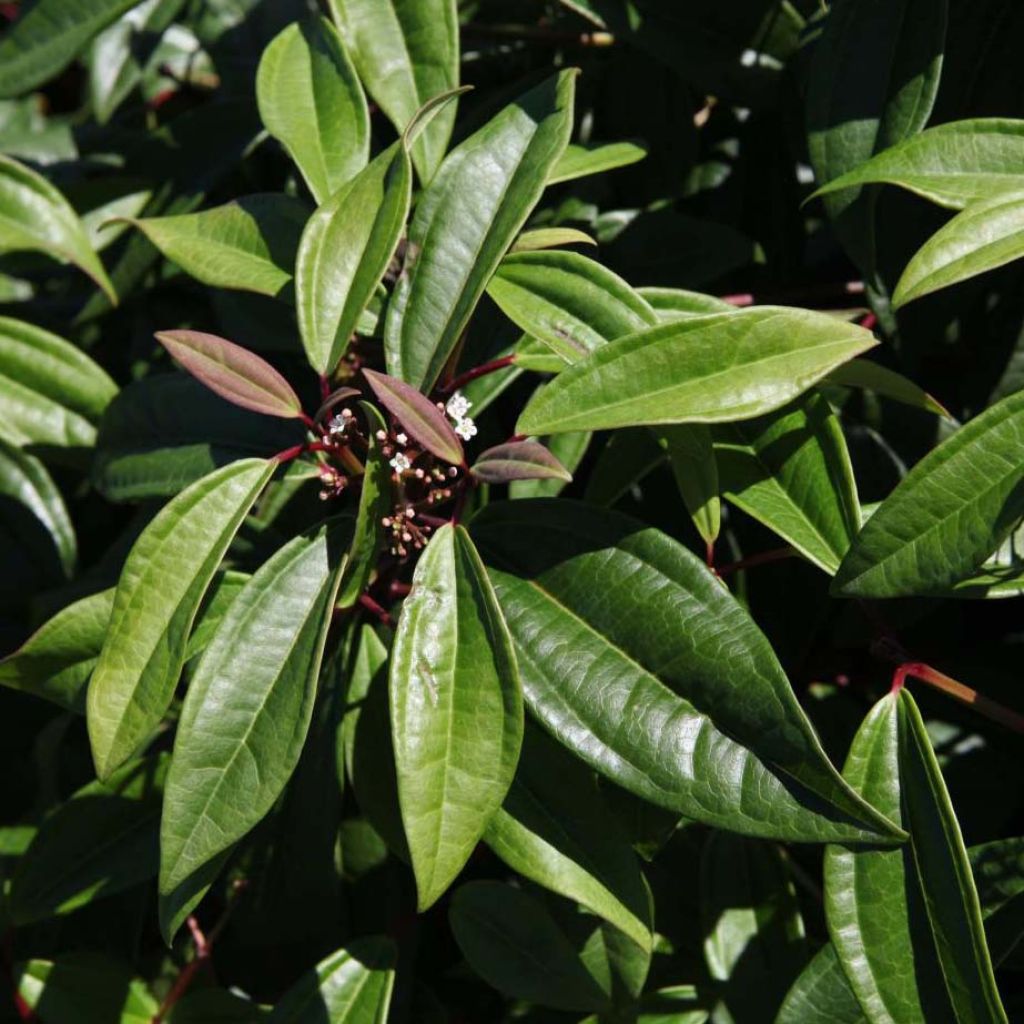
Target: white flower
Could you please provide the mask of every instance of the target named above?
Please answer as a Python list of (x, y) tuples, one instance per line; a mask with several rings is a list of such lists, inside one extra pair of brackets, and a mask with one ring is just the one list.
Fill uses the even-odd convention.
[(331, 435), (339, 435), (345, 432), (347, 424), (346, 419), (339, 415), (335, 415), (327, 422), (328, 430)]
[(411, 462), (406, 454), (399, 452), (390, 461), (390, 466), (399, 474), (403, 473), (411, 468)]
[(477, 434), (477, 429), (474, 422), (471, 418), (466, 417), (459, 418), (454, 427), (455, 432), (464, 440), (468, 441)]
[(473, 403), (468, 400), (462, 393), (457, 391), (451, 397), (448, 401), (446, 407), (447, 414), (454, 420), (459, 421), (465, 419), (467, 414)]

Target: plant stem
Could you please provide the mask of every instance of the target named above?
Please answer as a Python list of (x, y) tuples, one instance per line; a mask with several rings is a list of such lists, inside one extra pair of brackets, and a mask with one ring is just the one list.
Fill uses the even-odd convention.
[(211, 945), (201, 930), (195, 915), (190, 915), (186, 921), (195, 946), (195, 957), (181, 971), (157, 1012), (152, 1019), (151, 1024), (159, 1024), (178, 1001), (184, 996), (199, 970), (208, 962), (211, 951)]
[(449, 394), (478, 378), (495, 372), (514, 364), (515, 355), (508, 355), (478, 366), (466, 371), (438, 389), (444, 394)]
[(717, 570), (717, 574), (722, 578), (736, 572), (786, 559), (794, 556), (798, 553), (791, 545), (780, 548), (770, 550), (729, 564)]
[(385, 609), (367, 593), (364, 593), (359, 596), (358, 603), (385, 625), (393, 628), (394, 622), (389, 612)]
[(907, 678), (914, 678), (931, 686), (950, 696), (985, 716), (1019, 733), (1024, 733), (1024, 716), (1005, 707), (962, 683), (924, 663), (914, 662), (904, 662), (897, 667), (893, 675), (892, 692), (897, 694), (905, 684)]

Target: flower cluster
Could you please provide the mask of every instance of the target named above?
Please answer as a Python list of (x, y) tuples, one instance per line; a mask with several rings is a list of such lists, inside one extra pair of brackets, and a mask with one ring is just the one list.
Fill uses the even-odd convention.
[(444, 411), (454, 422), (454, 430), (462, 439), (468, 441), (477, 434), (477, 428), (473, 420), (467, 414), (473, 404), (460, 392), (456, 391), (448, 401)]

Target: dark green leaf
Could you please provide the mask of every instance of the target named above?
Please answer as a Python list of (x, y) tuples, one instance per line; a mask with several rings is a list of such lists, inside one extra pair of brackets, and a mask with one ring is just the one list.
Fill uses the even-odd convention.
[(774, 1024), (869, 1024), (846, 978), (833, 945), (826, 942), (791, 986)]
[(657, 428), (654, 433), (667, 454), (678, 488), (688, 512), (710, 553), (720, 531), (721, 515), (719, 476), (717, 461), (710, 429), (702, 424), (681, 424)]

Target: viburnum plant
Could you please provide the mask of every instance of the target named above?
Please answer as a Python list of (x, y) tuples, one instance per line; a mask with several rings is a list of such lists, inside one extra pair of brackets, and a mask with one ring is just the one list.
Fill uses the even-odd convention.
[(1, 734), (0, 925), (5, 933), (2, 1019), (58, 1024), (583, 1021), (613, 1024), (986, 1024), (1022, 1013), (1024, 890), (1018, 601), (1024, 592), (1024, 393), (1021, 389), (1024, 121), (1016, 52), (1024, 16), (1002, 0), (465, 1), (445, 0), (29, 0), (0, 6), (0, 324)]

